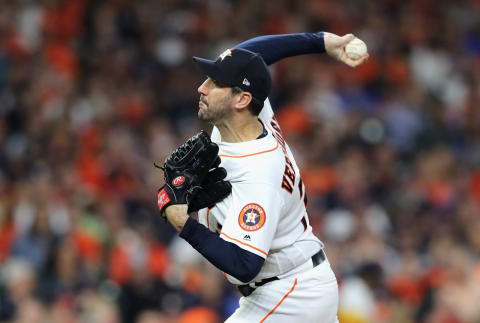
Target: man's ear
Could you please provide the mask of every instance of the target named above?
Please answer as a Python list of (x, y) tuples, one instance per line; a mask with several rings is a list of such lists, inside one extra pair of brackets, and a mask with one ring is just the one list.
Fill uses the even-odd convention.
[(247, 108), (248, 108), (248, 106), (252, 100), (252, 96), (251, 93), (247, 92), (241, 92), (237, 94), (236, 94), (234, 98), (233, 103), (235, 109), (240, 110)]

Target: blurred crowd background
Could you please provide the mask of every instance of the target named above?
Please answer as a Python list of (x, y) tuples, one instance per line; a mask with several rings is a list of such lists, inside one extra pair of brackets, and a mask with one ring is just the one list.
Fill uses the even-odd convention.
[(344, 323), (383, 322), (480, 323), (480, 1), (472, 0), (369, 1), (365, 0), (278, 0), (274, 1), (232, 0), (12, 0), (0, 2), (0, 322), (107, 323), (208, 323), (221, 322), (235, 310), (239, 296), (221, 274), (178, 236), (156, 211), (156, 195), (164, 174), (152, 166), (204, 126), (197, 121), (198, 93), (203, 76), (192, 64), (191, 55), (214, 58), (225, 49), (257, 35), (326, 30), (341, 35), (352, 32), (369, 44), (370, 60), (364, 65), (353, 70), (322, 54), (286, 59), (271, 67), (275, 86), (270, 98), (280, 124), (299, 165), (309, 198), (308, 213), (315, 232), (326, 243), (326, 252), (340, 283), (340, 321)]

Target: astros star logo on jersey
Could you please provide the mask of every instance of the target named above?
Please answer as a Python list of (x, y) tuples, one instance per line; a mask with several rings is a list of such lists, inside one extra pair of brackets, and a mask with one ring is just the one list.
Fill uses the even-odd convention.
[(264, 225), (266, 218), (266, 214), (263, 208), (259, 205), (255, 203), (250, 203), (245, 205), (240, 212), (238, 221), (241, 228), (246, 231), (255, 231), (260, 229)]

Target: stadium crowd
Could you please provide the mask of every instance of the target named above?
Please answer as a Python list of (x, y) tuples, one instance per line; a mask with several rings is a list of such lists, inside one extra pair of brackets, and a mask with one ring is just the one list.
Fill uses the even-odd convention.
[(270, 68), (275, 79), (271, 101), (290, 147), (294, 150), (309, 196), (309, 218), (318, 236), (325, 242), (327, 254), (340, 284), (340, 323), (383, 322), (480, 323), (480, 2), (476, 0), (356, 1), (310, 0), (243, 1), (233, 0), (12, 0), (0, 2), (0, 322), (105, 323), (221, 322), (235, 310), (239, 296), (219, 272), (175, 234), (174, 230), (157, 215), (155, 196), (164, 176), (152, 163), (163, 160), (174, 148), (206, 125), (197, 122), (198, 92), (203, 76), (193, 65), (191, 56), (215, 57), (225, 49), (257, 35), (325, 30), (341, 35), (352, 32), (369, 44), (370, 60), (354, 70), (322, 54), (285, 59)]

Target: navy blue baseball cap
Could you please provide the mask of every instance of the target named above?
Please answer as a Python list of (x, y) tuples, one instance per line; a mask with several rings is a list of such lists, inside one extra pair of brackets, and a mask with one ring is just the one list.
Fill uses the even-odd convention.
[(268, 96), (272, 87), (272, 81), (270, 73), (266, 64), (262, 57), (258, 54), (244, 49), (234, 48), (224, 51), (216, 61), (197, 57), (193, 57), (194, 61), (207, 76), (220, 83), (231, 87), (238, 86), (243, 90), (251, 93), (253, 97), (263, 102)]

